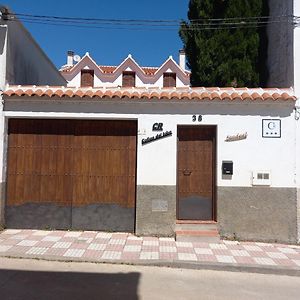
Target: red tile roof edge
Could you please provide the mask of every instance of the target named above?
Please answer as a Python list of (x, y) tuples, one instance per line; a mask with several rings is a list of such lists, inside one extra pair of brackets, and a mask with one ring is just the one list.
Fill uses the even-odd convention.
[(86, 98), (123, 98), (136, 99), (181, 100), (197, 100), (210, 101), (214, 100), (225, 101), (254, 101), (296, 101), (297, 99), (294, 93), (293, 89), (283, 89), (275, 88), (271, 89), (255, 88), (218, 88), (220, 87), (210, 88), (201, 87), (193, 88), (136, 88), (122, 88), (116, 87), (107, 88), (103, 87), (99, 88), (83, 87), (78, 88), (72, 87), (50, 86), (8, 86), (2, 94), (6, 97), (41, 97), (45, 96), (51, 98), (55, 97), (62, 98), (69, 98), (73, 97)]
[[(118, 67), (119, 66), (114, 66), (98, 65), (98, 68), (105, 74), (113, 74), (114, 72)], [(140, 68), (142, 69), (145, 75), (150, 76), (154, 76), (157, 71), (158, 71), (160, 67), (145, 67), (141, 66)], [(63, 74), (68, 73), (70, 73), (71, 69), (76, 65), (72, 66), (65, 66), (60, 69), (59, 72)], [(186, 76), (190, 76), (191, 71), (185, 70), (185, 72), (184, 72)]]

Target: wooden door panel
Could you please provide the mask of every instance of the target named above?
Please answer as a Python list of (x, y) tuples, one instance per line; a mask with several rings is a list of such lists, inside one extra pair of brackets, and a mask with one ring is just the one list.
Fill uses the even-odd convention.
[[(113, 207), (117, 205), (124, 208), (126, 214), (132, 218), (124, 221), (124, 228), (132, 230), (134, 224), (135, 190), (136, 152), (136, 123), (124, 121), (97, 121), (61, 120), (32, 120), (17, 119), (9, 121), (9, 135), (7, 193), (7, 207), (15, 207), (30, 204), (44, 206), (43, 214), (50, 220), (55, 217), (58, 211), (47, 214), (47, 205), (54, 205), (69, 208), (68, 212), (63, 212), (64, 219), (62, 228), (66, 227), (68, 222), (70, 228), (74, 220), (79, 224), (85, 218), (85, 225), (90, 223), (91, 210), (85, 215), (83, 210), (78, 210), (77, 217), (71, 217), (74, 212), (74, 208), (87, 207), (92, 204), (100, 206), (107, 204)], [(98, 211), (93, 211), (96, 229), (99, 221), (99, 212), (106, 217), (105, 213)], [(40, 226), (52, 226), (50, 223), (43, 223), (43, 215), (38, 216)], [(53, 226), (59, 226), (62, 219), (58, 217)], [(30, 218), (34, 221), (34, 212), (30, 206)], [(12, 224), (21, 218), (17, 217), (11, 218), (9, 213), (8, 219), (14, 220)], [(23, 210), (20, 214), (26, 218)], [(117, 228), (122, 230), (122, 225)], [(119, 210), (120, 215), (124, 212)], [(130, 212), (125, 209), (130, 208)]]
[(210, 129), (194, 126), (196, 127), (178, 127), (178, 155), (177, 176), (178, 188), (177, 186), (178, 196), (178, 219), (203, 220), (210, 220), (213, 218), (214, 196), (214, 143), (215, 133), (214, 129)]
[[(91, 204), (116, 204), (127, 207), (129, 202), (131, 204), (135, 202), (135, 172), (134, 178), (129, 180), (129, 162), (131, 167), (135, 171), (135, 158), (136, 154), (135, 145), (129, 152), (129, 145), (131, 140), (135, 141), (136, 129), (134, 123), (118, 121), (85, 121), (85, 124), (78, 122), (76, 126), (74, 142), (74, 179), (75, 183), (73, 186), (73, 205), (76, 206)], [(129, 194), (128, 189), (131, 191)]]

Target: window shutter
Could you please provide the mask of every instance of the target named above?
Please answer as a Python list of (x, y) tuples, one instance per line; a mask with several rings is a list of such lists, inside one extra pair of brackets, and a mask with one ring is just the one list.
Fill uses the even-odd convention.
[(125, 87), (135, 87), (135, 72), (123, 72), (122, 81), (122, 86)]
[(163, 76), (163, 87), (176, 87), (176, 73), (164, 73)]
[(81, 86), (84, 87), (90, 87), (88, 86), (93, 87), (94, 85), (94, 71), (92, 70), (81, 70)]

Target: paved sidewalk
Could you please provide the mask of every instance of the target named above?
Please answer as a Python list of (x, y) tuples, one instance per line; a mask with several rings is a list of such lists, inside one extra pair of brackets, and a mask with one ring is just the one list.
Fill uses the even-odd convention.
[(150, 264), (181, 265), (185, 263), (191, 264), (220, 266), (264, 268), (300, 271), (300, 246), (294, 245), (273, 244), (249, 242), (228, 241), (224, 240), (217, 244), (213, 243), (177, 242), (172, 238), (139, 237), (126, 233), (114, 233), (87, 231), (52, 231), (30, 230), (10, 230), (0, 232), (0, 256), (10, 257), (48, 259), (49, 260), (81, 261), (138, 264)]

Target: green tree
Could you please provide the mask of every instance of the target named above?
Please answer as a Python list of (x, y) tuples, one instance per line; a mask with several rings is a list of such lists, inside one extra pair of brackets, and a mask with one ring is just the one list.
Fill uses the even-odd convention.
[(264, 7), (263, 2), (267, 0), (190, 0), (189, 4), (188, 17), (189, 21), (181, 23), (179, 34), (183, 42), (186, 53), (188, 66), (191, 70), (191, 86), (242, 86), (255, 87), (259, 85), (262, 80), (259, 74), (261, 67), (259, 59), (265, 57), (260, 52), (260, 42), (261, 30), (257, 24), (258, 19), (252, 18), (262, 16)]

